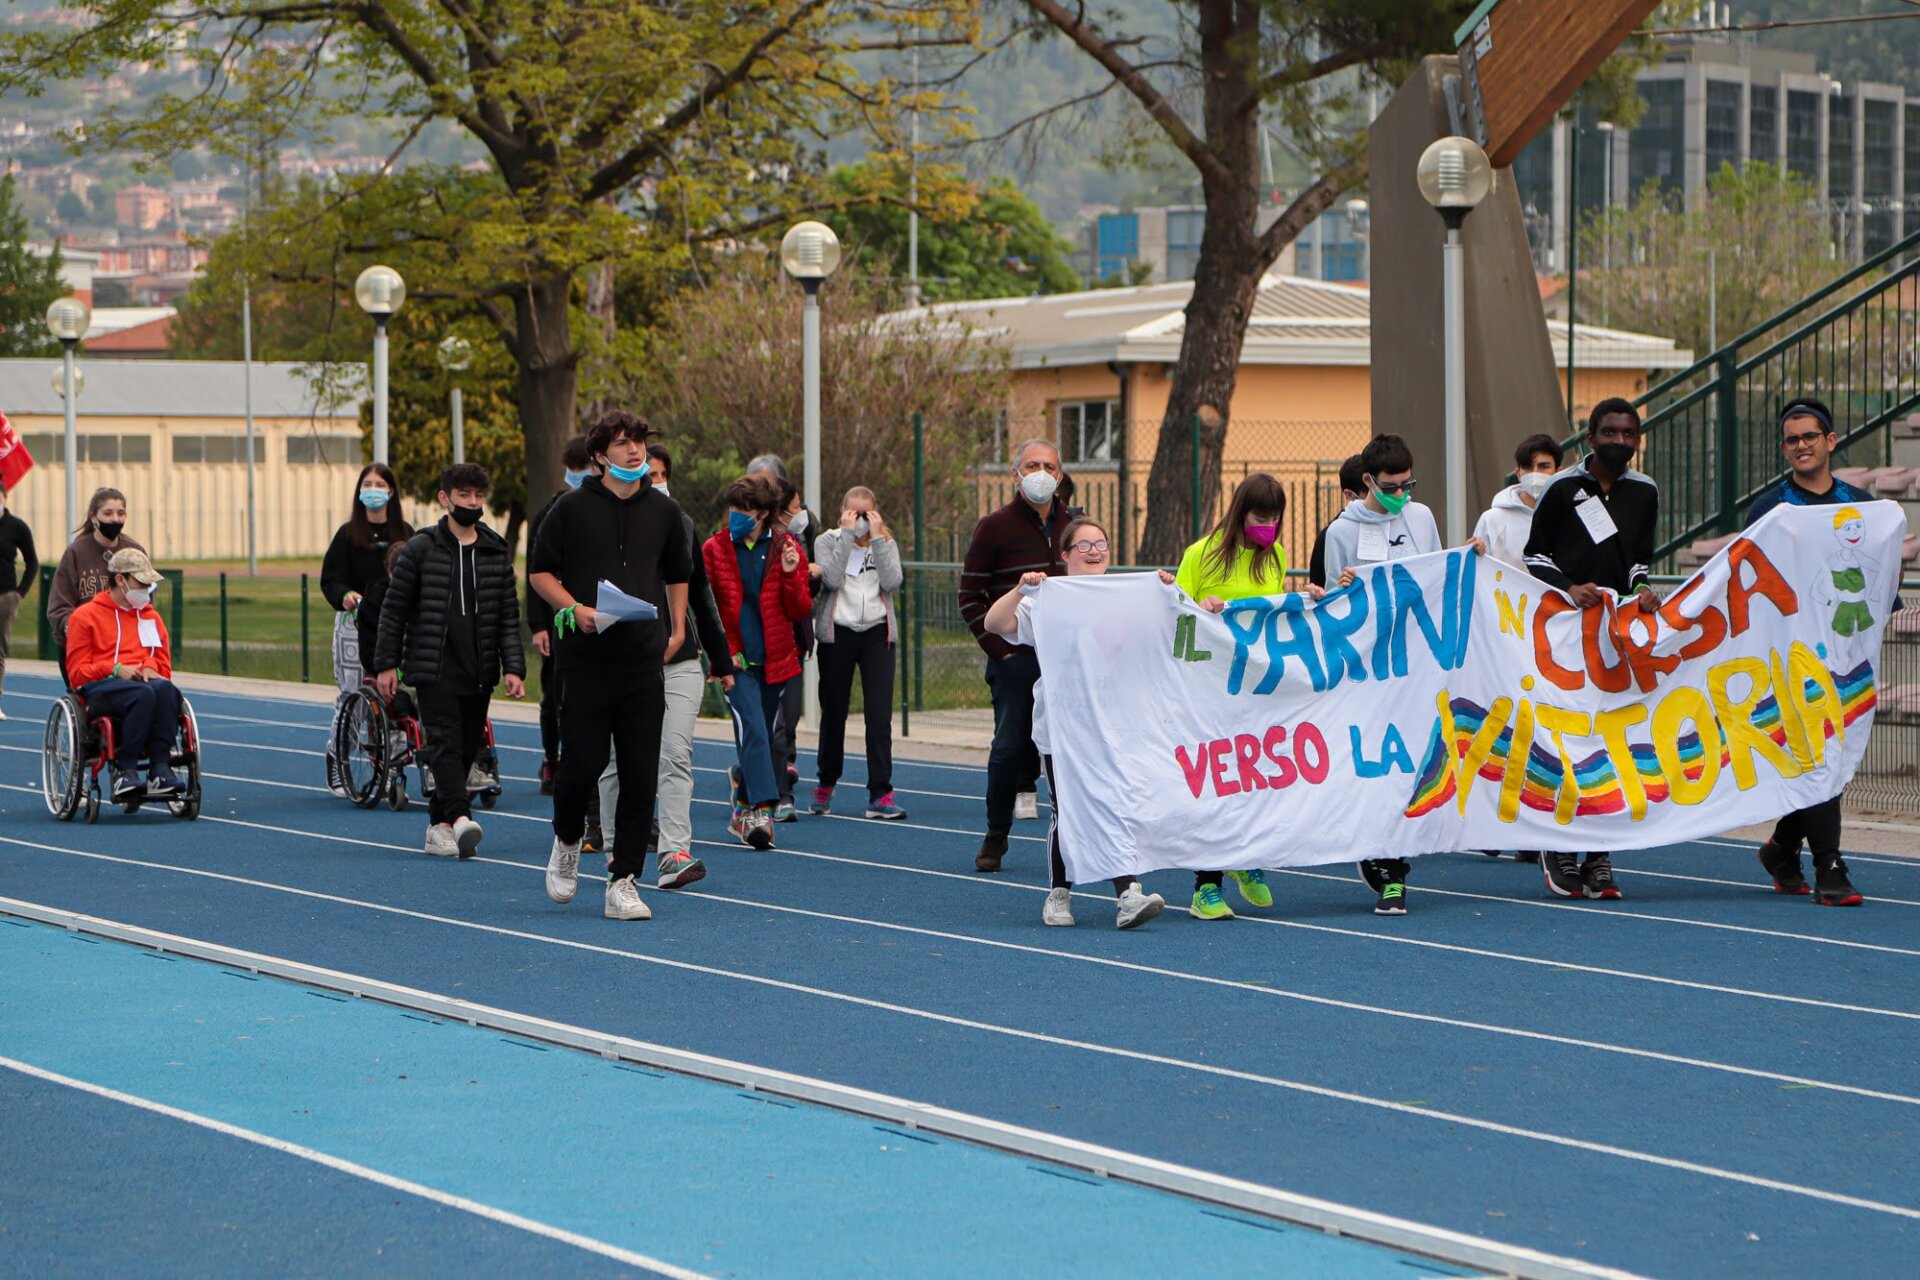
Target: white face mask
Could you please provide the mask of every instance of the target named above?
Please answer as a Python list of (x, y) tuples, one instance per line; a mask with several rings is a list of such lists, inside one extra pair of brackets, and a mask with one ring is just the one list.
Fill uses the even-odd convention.
[(1056, 476), (1043, 470), (1027, 473), (1021, 478), (1019, 484), (1022, 493), (1030, 501), (1037, 505), (1045, 504), (1053, 497), (1059, 482)]
[(871, 527), (868, 517), (864, 515), (856, 516), (853, 526), (853, 531), (857, 539), (869, 537)]
[(1551, 473), (1528, 472), (1521, 475), (1517, 481), (1526, 497), (1535, 501), (1539, 501), (1556, 477)]
[(809, 514), (804, 509), (789, 516), (786, 525), (788, 532), (798, 538), (803, 535), (808, 523)]
[(135, 609), (145, 608), (151, 601), (153, 592), (151, 587), (140, 586), (142, 587), (128, 587), (125, 592), (128, 603)]
[(669, 496), (669, 486), (667, 482), (663, 481), (656, 481), (652, 486), (656, 492), (663, 496)]

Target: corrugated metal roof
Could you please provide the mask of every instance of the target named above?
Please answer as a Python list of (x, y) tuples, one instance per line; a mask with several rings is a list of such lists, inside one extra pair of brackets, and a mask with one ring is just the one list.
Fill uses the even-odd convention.
[[(78, 416), (243, 417), (245, 410), (244, 363), (234, 361), (119, 360), (83, 357), (87, 385), (77, 401)], [(303, 364), (255, 362), (252, 374), (253, 411), (257, 417), (291, 418), (352, 415), (361, 395), (349, 393), (331, 402), (317, 390), (314, 377), (321, 367)], [(61, 362), (54, 358), (0, 359), (0, 410), (10, 415), (63, 413), (63, 402), (51, 381)], [(332, 365), (334, 380), (354, 389), (365, 385), (368, 379), (364, 365)]]

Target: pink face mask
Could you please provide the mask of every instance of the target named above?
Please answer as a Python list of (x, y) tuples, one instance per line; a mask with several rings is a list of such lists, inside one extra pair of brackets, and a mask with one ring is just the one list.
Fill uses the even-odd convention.
[(1263, 549), (1271, 547), (1277, 541), (1278, 524), (1244, 525), (1244, 531), (1248, 541), (1255, 547)]

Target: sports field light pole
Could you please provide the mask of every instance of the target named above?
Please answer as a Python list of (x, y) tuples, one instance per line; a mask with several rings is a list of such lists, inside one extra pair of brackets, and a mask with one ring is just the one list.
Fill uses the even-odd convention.
[(397, 271), (383, 265), (374, 265), (361, 272), (355, 283), (355, 298), (358, 305), (373, 318), (375, 325), (373, 366), (374, 461), (383, 464), (389, 463), (388, 396), (388, 321), (404, 302), (406, 291), (404, 281)]
[[(471, 344), (456, 335), (450, 335), (437, 346), (437, 356), (442, 368), (455, 375), (468, 369), (471, 363)], [(462, 390), (455, 378), (450, 391), (450, 415), (452, 460), (455, 464), (464, 462), (464, 424)]]
[(1468, 138), (1453, 136), (1440, 139), (1429, 146), (1418, 162), (1416, 178), (1422, 195), (1440, 213), (1447, 229), (1443, 254), (1443, 325), (1445, 368), (1445, 406), (1447, 545), (1456, 547), (1468, 540), (1467, 516), (1464, 269), (1461, 230), (1466, 217), (1490, 192), (1493, 177), (1490, 161), (1480, 146)]
[(77, 448), (76, 405), (78, 390), (76, 383), (76, 347), (91, 325), (91, 309), (74, 296), (55, 300), (49, 307), (45, 319), (48, 329), (63, 345), (64, 359), (61, 394), (64, 402), (65, 528), (75, 528), (78, 522)]
[[(803, 502), (809, 511), (821, 512), (821, 456), (820, 315), (818, 293), (823, 283), (837, 269), (842, 251), (833, 229), (818, 221), (803, 221), (790, 228), (781, 242), (781, 265), (799, 283), (805, 292), (803, 315)], [(803, 669), (803, 724), (809, 728), (817, 727), (817, 664), (808, 662)]]

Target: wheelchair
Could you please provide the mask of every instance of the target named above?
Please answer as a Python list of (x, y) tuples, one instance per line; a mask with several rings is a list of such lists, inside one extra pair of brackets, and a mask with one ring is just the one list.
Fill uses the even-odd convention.
[[(50, 814), (65, 822), (82, 813), (89, 824), (97, 821), (103, 798), (101, 776), (116, 753), (119, 728), (106, 714), (91, 712), (79, 692), (70, 690), (54, 701), (46, 725), (42, 761), (42, 792)], [(201, 812), (201, 759), (196, 717), (188, 699), (182, 694), (178, 726), (169, 764), (184, 786), (179, 795), (163, 797), (169, 813), (191, 821)], [(153, 797), (143, 792), (117, 801), (128, 815), (137, 811)]]
[[(432, 797), (433, 781), (423, 755), (425, 737), (410, 694), (404, 688), (389, 703), (370, 682), (350, 695), (335, 715), (332, 754), (337, 776), (329, 783), (359, 808), (372, 808), (383, 802), (396, 813), (408, 805), (407, 769), (417, 769), (422, 797)], [(484, 775), (487, 785), (469, 788), (469, 799), (477, 799), (483, 808), (493, 809), (500, 793), (498, 759), (490, 717), (485, 723), (474, 769)]]

